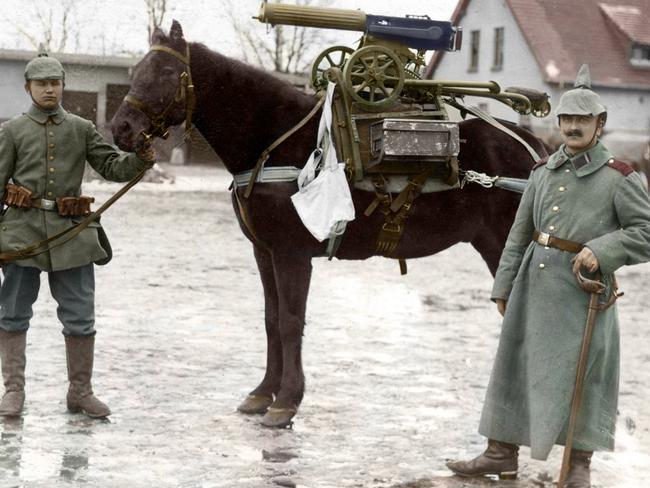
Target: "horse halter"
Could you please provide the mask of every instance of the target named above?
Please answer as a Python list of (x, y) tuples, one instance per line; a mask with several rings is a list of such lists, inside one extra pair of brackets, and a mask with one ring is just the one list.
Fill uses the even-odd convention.
[(186, 55), (166, 46), (160, 45), (155, 45), (151, 46), (150, 51), (162, 51), (175, 57), (183, 63), (186, 67), (179, 76), (179, 83), (178, 88), (174, 96), (161, 113), (157, 114), (146, 104), (132, 95), (127, 94), (124, 101), (130, 104), (145, 115), (152, 124), (153, 129), (148, 133), (143, 130), (142, 134), (144, 138), (145, 144), (150, 144), (154, 137), (160, 137), (166, 140), (169, 135), (168, 130), (171, 124), (168, 123), (167, 118), (170, 111), (174, 104), (184, 101), (186, 101), (186, 115), (184, 140), (192, 129), (192, 116), (195, 106), (195, 101), (194, 86), (192, 80), (190, 65), (190, 56), (189, 43), (186, 46)]

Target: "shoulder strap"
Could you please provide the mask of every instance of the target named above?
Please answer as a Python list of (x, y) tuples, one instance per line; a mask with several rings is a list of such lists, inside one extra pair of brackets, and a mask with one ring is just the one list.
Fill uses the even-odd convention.
[(533, 171), (542, 166), (548, 163), (549, 157), (547, 157), (549, 156), (545, 157), (536, 162), (532, 169)]
[(634, 172), (634, 169), (628, 164), (624, 162), (612, 159), (610, 159), (607, 163), (608, 166), (618, 171), (626, 177), (630, 174)]

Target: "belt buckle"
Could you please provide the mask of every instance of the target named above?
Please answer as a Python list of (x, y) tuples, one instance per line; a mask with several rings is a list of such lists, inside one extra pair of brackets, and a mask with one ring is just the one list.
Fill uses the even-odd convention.
[(56, 201), (54, 200), (41, 199), (41, 209), (50, 211), (55, 209)]
[(547, 233), (543, 232), (540, 232), (537, 241), (540, 244), (544, 246), (548, 246), (551, 235)]

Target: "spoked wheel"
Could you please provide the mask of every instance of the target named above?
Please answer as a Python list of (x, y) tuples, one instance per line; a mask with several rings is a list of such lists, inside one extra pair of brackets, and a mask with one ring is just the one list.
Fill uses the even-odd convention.
[(312, 85), (317, 91), (326, 87), (330, 80), (327, 77), (327, 70), (334, 67), (342, 69), (346, 62), (354, 51), (352, 48), (345, 46), (333, 46), (320, 53), (313, 63), (311, 71), (311, 79)]
[(405, 73), (403, 64), (396, 53), (382, 46), (366, 46), (353, 53), (344, 68), (344, 77), (347, 89), (353, 99), (361, 105), (370, 110), (383, 109), (393, 104), (398, 100), (405, 82)]

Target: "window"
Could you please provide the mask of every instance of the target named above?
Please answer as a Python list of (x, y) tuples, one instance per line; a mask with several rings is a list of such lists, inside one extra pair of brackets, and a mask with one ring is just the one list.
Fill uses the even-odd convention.
[(503, 66), (503, 62), (504, 54), (503, 56), (504, 33), (504, 27), (499, 27), (494, 29), (494, 51), (492, 71), (502, 70)]
[(473, 72), (478, 71), (479, 55), (480, 30), (475, 30), (470, 32), (471, 41), (470, 52), (470, 61), (468, 71)]
[(641, 66), (650, 67), (650, 45), (634, 44), (631, 49), (630, 60), (631, 64), (635, 66)]

